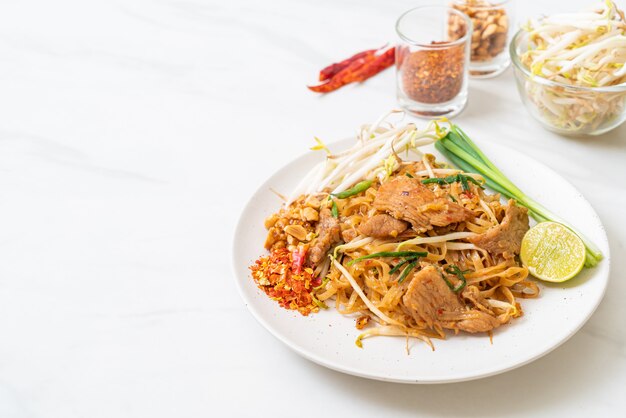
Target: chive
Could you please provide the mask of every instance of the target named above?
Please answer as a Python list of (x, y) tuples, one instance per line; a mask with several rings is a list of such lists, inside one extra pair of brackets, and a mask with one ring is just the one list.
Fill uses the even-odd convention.
[(468, 181), (473, 183), (479, 187), (479, 188), (484, 189), (484, 187), (476, 179), (471, 176), (470, 176), (459, 174), (460, 178), (461, 176), (463, 187), (464, 185), (464, 190), (469, 190), (469, 186), (467, 182)]
[(397, 252), (380, 252), (371, 254), (357, 258), (348, 262), (348, 265), (353, 265), (353, 264), (363, 260), (375, 258), (394, 257), (423, 257), (427, 256), (428, 252), (406, 251), (399, 251)]
[(414, 176), (407, 172), (406, 171), (405, 175), (410, 178), (414, 178)]
[(461, 185), (462, 185), (462, 190), (464, 191), (468, 191), (469, 189), (469, 185), (467, 179), (464, 177), (459, 177)]
[(450, 194), (448, 195), (451, 200), (456, 203), (457, 201), (457, 199), (452, 195)]
[(450, 184), (454, 182), (460, 182), (464, 191), (469, 191), (469, 186), (468, 181), (472, 182), (478, 186), (482, 189), (483, 187), (477, 180), (470, 176), (459, 173), (460, 174), (448, 176), (443, 178), (430, 178), (420, 181), (424, 184), (436, 183), (440, 185)]
[(417, 262), (417, 260), (411, 262), (403, 271), (401, 275), (398, 280), (398, 283), (402, 283), (408, 275), (411, 270), (416, 266)]
[(342, 199), (356, 195), (368, 189), (372, 184), (372, 180), (366, 180), (358, 183), (353, 187), (342, 192), (338, 193), (332, 195), (340, 199)]
[(393, 274), (399, 270), (402, 266), (418, 258), (419, 257), (408, 257), (403, 260), (403, 261), (399, 263), (395, 266), (389, 271), (389, 274)]
[(338, 218), (339, 217), (338, 208), (336, 203), (333, 199), (332, 202), (331, 209), (331, 213), (334, 218)]
[(454, 293), (458, 293), (465, 287), (467, 283), (464, 274), (468, 271), (461, 271), (456, 265), (446, 266), (445, 270), (447, 273), (456, 275), (459, 279), (461, 281), (455, 288), (452, 284), (442, 273), (441, 276), (444, 280), (448, 286)]
[(458, 266), (454, 265), (447, 265), (445, 269), (447, 273), (458, 275), (462, 275), (469, 272), (471, 270), (460, 270)]
[(444, 178), (427, 178), (429, 179), (425, 179), (421, 180), (421, 183), (424, 184), (428, 184), (435, 183), (441, 185), (447, 184)]

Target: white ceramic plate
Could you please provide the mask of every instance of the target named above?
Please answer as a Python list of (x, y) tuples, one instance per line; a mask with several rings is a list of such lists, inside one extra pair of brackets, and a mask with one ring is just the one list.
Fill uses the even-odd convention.
[[(265, 253), (263, 246), (266, 234), (263, 222), (267, 216), (278, 210), (281, 202), (269, 188), (288, 194), (307, 171), (322, 158), (321, 153), (309, 153), (295, 160), (274, 174), (254, 195), (242, 213), (234, 239), (234, 264), (235, 278), (246, 305), (259, 322), (281, 341), (303, 356), (326, 367), (354, 375), (380, 380), (411, 383), (439, 383), (469, 380), (497, 374), (526, 364), (550, 352), (576, 333), (589, 318), (600, 302), (607, 286), (609, 271), (609, 247), (605, 231), (596, 213), (582, 195), (562, 177), (542, 164), (519, 152), (496, 144), (479, 142), (481, 149), (516, 185), (545, 206), (573, 224), (599, 246), (606, 258), (595, 268), (583, 270), (577, 277), (563, 284), (550, 284), (540, 283), (541, 293), (538, 299), (520, 301), (526, 314), (495, 331), (492, 345), (487, 335), (449, 335), (448, 340), (434, 340), (435, 352), (418, 340), (410, 340), (410, 355), (405, 350), (406, 339), (399, 337), (376, 337), (364, 340), (362, 350), (354, 344), (359, 332), (354, 325), (354, 318), (341, 315), (332, 308), (307, 317), (281, 308), (257, 288), (249, 273), (248, 266)], [(352, 142), (346, 140), (332, 145), (334, 150), (349, 146)], [(431, 152), (442, 158), (433, 148)]]

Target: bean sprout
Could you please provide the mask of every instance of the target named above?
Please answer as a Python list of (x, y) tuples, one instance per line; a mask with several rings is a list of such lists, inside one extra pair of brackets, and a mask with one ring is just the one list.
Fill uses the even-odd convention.
[[(539, 108), (542, 118), (551, 125), (568, 132), (590, 132), (621, 115), (624, 111), (626, 94), (626, 82), (626, 22), (623, 12), (611, 1), (606, 0), (600, 7), (576, 13), (561, 13), (530, 21), (526, 26), (528, 41), (528, 49), (522, 52), (518, 46), (518, 53), (521, 62), (532, 74), (560, 84), (536, 83), (533, 78), (527, 79), (524, 86), (529, 99)], [(610, 86), (619, 86), (613, 90)]]
[(385, 119), (380, 119), (375, 124), (362, 126), (355, 143), (347, 152), (338, 154), (331, 154), (322, 162), (317, 165), (309, 172), (292, 193), (285, 205), (288, 205), (301, 194), (313, 194), (327, 190), (335, 194), (346, 190), (360, 181), (377, 179), (381, 182), (386, 181), (392, 173), (396, 171), (400, 165), (395, 152), (407, 151), (418, 151), (418, 148), (432, 143), (444, 136), (447, 132), (439, 127), (438, 122), (432, 121), (423, 129), (418, 129), (414, 124), (410, 123), (400, 128), (386, 126), (382, 123)]

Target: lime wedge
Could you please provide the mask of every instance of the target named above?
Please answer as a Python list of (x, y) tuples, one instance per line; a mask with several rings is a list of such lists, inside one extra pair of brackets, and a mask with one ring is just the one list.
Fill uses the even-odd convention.
[(551, 282), (564, 282), (576, 276), (582, 269), (584, 265), (586, 252), (584, 242), (573, 232), (561, 224), (553, 222), (542, 222), (530, 229), (525, 235), (522, 240), (520, 256), (522, 262), (533, 276), (539, 279)]

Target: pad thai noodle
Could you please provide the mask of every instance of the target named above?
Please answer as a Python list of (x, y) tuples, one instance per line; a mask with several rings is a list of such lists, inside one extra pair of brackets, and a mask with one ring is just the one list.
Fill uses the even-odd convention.
[(411, 123), (398, 127), (388, 124), (387, 115), (378, 121), (359, 130), (355, 144), (346, 151), (334, 155), (320, 140), (315, 148), (327, 152), (326, 159), (305, 176), (280, 210), (267, 218), (265, 225), (268, 231), (265, 247), (269, 252), (250, 267), (253, 278), (259, 287), (284, 308), (297, 310), (304, 315), (329, 307), (356, 319), (356, 327), (363, 330), (357, 341), (375, 335), (414, 337), (423, 340), (432, 347), (431, 338), (445, 338), (446, 332), (489, 333), (523, 314), (519, 299), (538, 296), (539, 290), (535, 282), (528, 279), (528, 270), (520, 264), (518, 257), (522, 238), (529, 227), (527, 209), (486, 191), (482, 176), (452, 168), (420, 149), (446, 135), (446, 129), (437, 122), (430, 122), (423, 130)]

